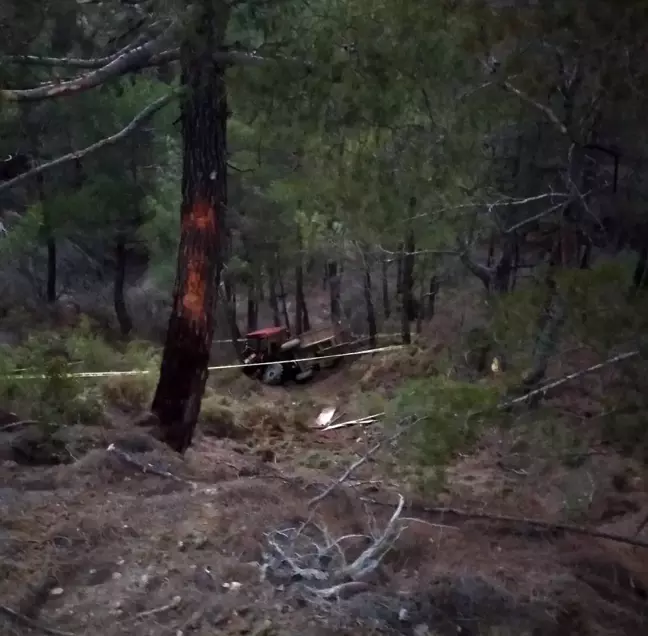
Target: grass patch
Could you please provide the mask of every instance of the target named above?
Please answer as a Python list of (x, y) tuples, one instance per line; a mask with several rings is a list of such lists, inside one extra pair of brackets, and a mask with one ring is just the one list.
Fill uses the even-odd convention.
[[(444, 484), (445, 470), (458, 453), (472, 448), (485, 428), (492, 412), (500, 397), (499, 391), (492, 386), (458, 381), (440, 375), (431, 378), (411, 380), (405, 383), (390, 406), (392, 410), (391, 417), (397, 421), (417, 419), (418, 423), (402, 444), (405, 446), (402, 458), (407, 464), (417, 464), (425, 468), (425, 481), (433, 484), (436, 489)], [(432, 467), (434, 475), (427, 469)]]
[(151, 346), (138, 341), (115, 348), (92, 332), (88, 322), (82, 322), (79, 328), (64, 335), (49, 331), (34, 332), (17, 347), (1, 346), (0, 351), (0, 399), (5, 409), (15, 412), (22, 418), (36, 420), (46, 426), (55, 428), (62, 425), (103, 423), (106, 404), (113, 404), (125, 409), (139, 409), (150, 400), (156, 374), (125, 376), (114, 376), (106, 378), (76, 378), (73, 373), (89, 371), (113, 371), (139, 369), (158, 370), (159, 356)]

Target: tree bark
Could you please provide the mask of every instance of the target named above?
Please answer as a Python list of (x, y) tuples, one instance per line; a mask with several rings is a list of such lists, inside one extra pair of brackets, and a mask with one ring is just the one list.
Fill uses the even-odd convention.
[(258, 325), (258, 310), (257, 289), (255, 281), (252, 279), (248, 282), (247, 299), (247, 329), (249, 333), (257, 329)]
[(295, 273), (295, 332), (297, 336), (310, 329), (309, 314), (306, 306), (304, 290), (304, 274), (300, 256), (300, 261), (296, 268)]
[(341, 321), (341, 317), (342, 313), (341, 308), (340, 294), (341, 290), (341, 284), (339, 268), (337, 261), (329, 261), (327, 265), (327, 275), (329, 287), (330, 305), (330, 316), (332, 324), (339, 324)]
[(436, 306), (436, 300), (440, 287), (438, 278), (436, 275), (432, 275), (429, 282), (429, 287), (427, 309), (427, 320), (431, 320), (434, 318)]
[(237, 310), (236, 297), (234, 285), (227, 278), (224, 282), (224, 296), (219, 294), (224, 303), (225, 307), (227, 321), (229, 328), (232, 342), (239, 358), (241, 358), (242, 352), (242, 338), (237, 318)]
[(502, 248), (502, 253), (496, 266), (492, 276), (491, 285), (497, 293), (504, 294), (509, 291), (511, 284), (515, 251), (515, 238), (510, 238), (505, 240), (504, 244)]
[(133, 324), (128, 312), (125, 300), (124, 289), (126, 276), (127, 258), (127, 254), (126, 237), (124, 232), (120, 231), (117, 235), (116, 240), (116, 265), (114, 285), (114, 307), (120, 330), (122, 336), (127, 337), (132, 330)]
[(277, 280), (279, 287), (279, 297), (281, 310), (284, 321), (285, 326), (288, 332), (292, 334), (289, 315), (287, 307), (286, 294), (282, 271), (278, 261), (277, 266)]
[(631, 295), (636, 294), (640, 289), (646, 285), (646, 273), (648, 261), (648, 247), (645, 246), (640, 249), (637, 262), (633, 274), (633, 282), (631, 290)]
[(295, 334), (299, 335), (310, 328), (308, 313), (306, 308), (304, 288), (303, 242), (302, 238), (301, 229), (297, 230), (298, 259), (295, 271)]
[(402, 293), (403, 273), (404, 247), (404, 245), (401, 241), (397, 249), (397, 256), (396, 260), (397, 262), (396, 285), (396, 295), (398, 296)]
[(57, 248), (55, 238), (50, 234), (47, 238), (47, 302), (51, 304), (55, 302), (57, 298), (57, 294), (56, 290), (57, 284)]
[(364, 267), (363, 292), (365, 301), (368, 331), (370, 346), (375, 347), (376, 345), (377, 327), (375, 309), (373, 301), (371, 267), (371, 260), (367, 250), (364, 254)]
[(272, 312), (273, 321), (273, 325), (277, 327), (281, 325), (281, 319), (279, 311), (279, 306), (277, 290), (277, 276), (275, 266), (269, 263), (267, 267), (268, 271), (268, 302)]
[(410, 229), (407, 234), (402, 255), (401, 307), (401, 313), (402, 339), (404, 344), (411, 344), (410, 322), (415, 318), (413, 290), (414, 282), (414, 263), (415, 239), (413, 231)]
[(389, 294), (388, 274), (389, 264), (387, 256), (384, 256), (381, 260), (381, 277), (382, 295), (383, 313), (386, 320), (391, 316), (391, 306)]
[(181, 108), (183, 169), (182, 177), (181, 231), (172, 307), (163, 354), (159, 380), (152, 407), (160, 422), (162, 440), (179, 453), (185, 452), (192, 442), (208, 374), (208, 366), (213, 335), (213, 314), (222, 268), (222, 255), (221, 235), (227, 203), (226, 149), (227, 104), (224, 67), (214, 60), (214, 54), (222, 45), (227, 24), (227, 6), (203, 0), (197, 9), (194, 23), (189, 25), (180, 52), (182, 83), (187, 89)]

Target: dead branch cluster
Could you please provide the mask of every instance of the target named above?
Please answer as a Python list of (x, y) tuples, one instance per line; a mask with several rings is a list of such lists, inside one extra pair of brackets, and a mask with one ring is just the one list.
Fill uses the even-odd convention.
[[(284, 587), (295, 583), (308, 601), (320, 603), (349, 597), (368, 588), (367, 579), (373, 574), (406, 527), (401, 517), (405, 501), (399, 494), (399, 501), (391, 517), (382, 530), (374, 531), (369, 534), (348, 534), (335, 538), (324, 525), (311, 521), (302, 526), (279, 529), (266, 533), (261, 563), (262, 578)], [(358, 542), (363, 542), (366, 546), (357, 556), (351, 557), (354, 548), (357, 553)]]

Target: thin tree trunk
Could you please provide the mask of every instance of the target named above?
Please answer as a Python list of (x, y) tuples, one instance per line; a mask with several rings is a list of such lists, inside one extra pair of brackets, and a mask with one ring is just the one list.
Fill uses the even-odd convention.
[(133, 328), (133, 324), (127, 309), (124, 292), (124, 288), (126, 276), (127, 258), (127, 254), (126, 237), (124, 231), (118, 231), (116, 239), (116, 265), (114, 285), (114, 307), (119, 325), (120, 331), (123, 337), (128, 337)]
[(389, 285), (388, 280), (389, 262), (387, 256), (384, 256), (381, 260), (381, 280), (382, 294), (383, 314), (386, 320), (390, 317), (391, 311), (391, 306), (389, 294)]
[(424, 279), (422, 276), (419, 283), (419, 288), (418, 309), (416, 315), (416, 333), (420, 335), (422, 331), (423, 315), (423, 310), (425, 295)]
[(304, 301), (303, 278), (303, 269), (300, 257), (300, 261), (295, 270), (295, 335), (299, 335), (303, 333), (304, 329), (303, 316), (304, 314), (303, 309)]
[(290, 320), (288, 311), (287, 307), (286, 292), (283, 277), (282, 271), (278, 262), (277, 267), (277, 280), (279, 287), (279, 296), (281, 311), (286, 329), (290, 333), (292, 333)]
[(277, 293), (277, 279), (275, 267), (269, 263), (267, 267), (268, 271), (268, 302), (272, 312), (273, 321), (273, 325), (277, 327), (281, 325), (281, 319), (279, 311), (279, 305)]
[(256, 291), (258, 304), (260, 304), (266, 300), (265, 293), (265, 289), (263, 272), (262, 268), (258, 268), (256, 275)]
[[(52, 304), (56, 302), (57, 298), (57, 250), (56, 241), (53, 234), (53, 229), (51, 216), (51, 212), (46, 200), (44, 175), (38, 174), (36, 178), (36, 185), (38, 193), (38, 197), (43, 211), (42, 230), (46, 245), (47, 255), (46, 290), (46, 300), (48, 304)], [(36, 155), (40, 144), (38, 136), (34, 133), (32, 143), (34, 150)]]
[(214, 327), (213, 314), (222, 267), (221, 232), (227, 200), (226, 159), (227, 150), (226, 137), (227, 115), (225, 69), (214, 60), (214, 54), (222, 46), (228, 19), (226, 4), (217, 6), (210, 0), (203, 0), (197, 8), (194, 24), (185, 26), (188, 34), (180, 46), (181, 82), (188, 89), (181, 107), (183, 171), (182, 178), (181, 232), (171, 314), (164, 348), (159, 380), (152, 407), (160, 422), (161, 438), (172, 448), (182, 454), (190, 446), (198, 418), (208, 373), (208, 367)]
[(414, 232), (410, 229), (407, 233), (406, 239), (404, 243), (402, 254), (401, 311), (401, 315), (402, 339), (404, 344), (411, 344), (410, 322), (414, 319), (413, 277), (415, 244)]
[(585, 245), (580, 259), (579, 266), (580, 269), (589, 269), (590, 267), (592, 247), (592, 243), (590, 242)]
[(510, 289), (512, 291), (516, 288), (519, 271), (520, 263), (520, 254), (519, 241), (516, 236), (514, 243), (514, 250), (513, 265), (511, 282)]
[(510, 288), (513, 268), (514, 250), (514, 244), (513, 239), (507, 239), (504, 244), (501, 256), (495, 269), (492, 279), (492, 285), (497, 293), (504, 294), (508, 292)]
[(50, 227), (49, 235), (46, 240), (47, 242), (47, 303), (54, 303), (57, 298), (57, 248), (55, 238), (52, 236)]
[(549, 362), (557, 350), (563, 325), (566, 318), (566, 308), (565, 301), (556, 289), (555, 284), (552, 279), (549, 283), (548, 297), (539, 323), (540, 327), (535, 338), (532, 365), (523, 378), (524, 389), (530, 390), (545, 377)]
[(256, 285), (254, 280), (250, 280), (248, 283), (247, 296), (247, 331), (251, 332), (256, 330), (258, 326), (258, 311), (257, 290)]
[(373, 299), (371, 269), (371, 258), (367, 251), (364, 252), (364, 271), (363, 290), (365, 302), (369, 340), (371, 346), (375, 348), (376, 344), (377, 327), (375, 309)]
[(302, 320), (304, 331), (309, 331), (311, 328), (310, 318), (308, 308), (304, 297), (302, 297), (302, 304), (301, 302), (302, 310)]
[(427, 320), (431, 320), (434, 318), (436, 306), (436, 300), (440, 287), (438, 278), (436, 275), (432, 275), (429, 282), (429, 287), (427, 309)]
[(232, 282), (228, 278), (224, 282), (224, 301), (227, 320), (231, 336), (232, 342), (240, 358), (240, 355), (242, 350), (241, 343), (242, 335), (238, 324), (237, 309), (237, 302), (235, 288)]
[(549, 268), (545, 278), (545, 283), (547, 295), (536, 324), (536, 336), (533, 344), (532, 361), (530, 369), (523, 376), (523, 387), (525, 391), (531, 390), (538, 383), (544, 379), (551, 358), (557, 350), (563, 325), (566, 319), (567, 308), (565, 302), (558, 289), (555, 280), (555, 273), (558, 268), (568, 264), (564, 259), (564, 253), (562, 237), (558, 237), (552, 249), (549, 261)]
[(341, 278), (337, 261), (329, 261), (327, 271), (330, 296), (330, 319), (333, 324), (340, 324), (342, 315), (340, 297), (341, 287)]
[(401, 241), (397, 249), (397, 256), (396, 260), (397, 264), (396, 283), (396, 295), (398, 296), (402, 293), (403, 275), (403, 270), (404, 252), (405, 250), (404, 245)]
[(489, 241), (489, 247), (488, 251), (486, 267), (490, 269), (492, 266), (494, 257), (495, 241), (495, 235), (492, 231)]
[(645, 246), (640, 249), (636, 266), (634, 270), (632, 287), (631, 291), (631, 295), (635, 295), (641, 288), (645, 286), (647, 278), (646, 273), (648, 262), (648, 247)]
[(303, 243), (301, 232), (298, 229), (297, 238), (298, 246), (299, 250), (298, 255), (298, 262), (295, 271), (295, 326), (296, 336), (310, 329), (310, 322), (305, 300), (304, 285)]

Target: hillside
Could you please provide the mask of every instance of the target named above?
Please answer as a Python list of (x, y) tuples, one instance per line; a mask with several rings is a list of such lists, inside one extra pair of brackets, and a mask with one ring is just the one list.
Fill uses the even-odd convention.
[[(199, 436), (183, 459), (147, 434), (148, 422), (125, 402), (144, 387), (135, 380), (108, 380), (106, 410), (100, 423), (85, 422), (57, 429), (58, 460), (24, 455), (25, 443), (41, 441), (38, 425), (5, 421), (0, 429), (1, 479), (0, 623), (4, 633), (95, 634), (112, 635), (223, 634), (499, 634), (644, 634), (647, 623), (648, 528), (635, 532), (648, 513), (645, 467), (595, 440), (594, 430), (571, 431), (586, 443), (562, 445), (520, 417), (516, 425), (489, 427), (473, 447), (448, 459), (445, 483), (436, 485), (426, 467), (409, 452), (408, 434), (391, 444), (395, 422), (390, 418), (324, 432), (314, 427), (321, 408), (334, 405), (338, 421), (371, 415), (367, 410), (409, 377), (433, 373), (433, 350), (419, 344), (409, 353), (407, 349), (356, 360), (308, 385), (268, 388), (237, 374), (213, 375), (204, 403)], [(578, 408), (572, 391), (551, 405), (553, 409)], [(401, 494), (405, 504), (394, 526), (388, 526)], [(344, 471), (364, 457), (359, 466), (344, 480)], [(308, 502), (330, 490), (327, 495), (310, 507)]]

